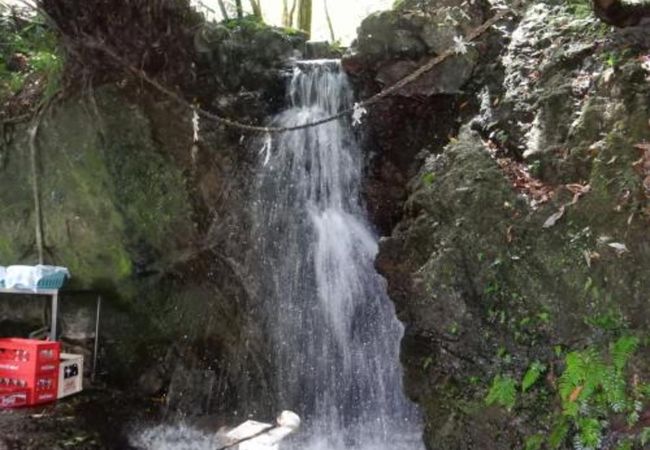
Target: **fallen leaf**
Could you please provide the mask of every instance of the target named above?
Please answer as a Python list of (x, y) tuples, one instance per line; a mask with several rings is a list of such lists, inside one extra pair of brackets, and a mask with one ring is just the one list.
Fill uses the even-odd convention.
[(590, 184), (586, 184), (584, 185), (576, 183), (571, 183), (573, 184), (569, 184), (565, 185), (568, 190), (574, 194), (578, 194), (583, 195), (587, 193), (591, 190), (591, 188)]
[(584, 386), (577, 386), (571, 393), (569, 397), (569, 401), (574, 402), (575, 402), (584, 388)]
[(565, 210), (565, 206), (561, 206), (559, 210), (555, 213), (548, 217), (544, 224), (543, 223), (543, 228), (548, 228), (552, 227), (563, 217)]
[(610, 247), (616, 250), (616, 251), (619, 255), (621, 254), (629, 251), (625, 244), (616, 242), (606, 244)]
[(608, 236), (600, 236), (597, 240), (598, 243), (602, 245), (603, 244), (605, 244), (612, 240), (612, 237)]

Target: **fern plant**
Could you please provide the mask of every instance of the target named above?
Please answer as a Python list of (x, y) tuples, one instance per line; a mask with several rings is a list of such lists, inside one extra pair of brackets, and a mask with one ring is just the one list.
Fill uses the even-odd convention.
[(630, 426), (636, 423), (641, 402), (634, 399), (640, 395), (637, 388), (635, 393), (628, 388), (626, 377), (626, 368), (630, 359), (637, 349), (639, 344), (638, 338), (631, 336), (623, 336), (610, 346), (608, 361), (594, 347), (569, 353), (565, 360), (566, 367), (558, 382), (560, 396), (562, 403), (562, 414), (569, 422), (560, 420), (549, 441), (551, 448), (559, 447), (568, 433), (568, 425), (572, 424), (576, 432), (574, 439), (574, 447), (583, 450), (594, 450), (600, 448), (605, 421), (610, 413), (627, 413)]
[(524, 393), (531, 387), (535, 384), (540, 377), (542, 373), (546, 371), (546, 367), (538, 361), (534, 361), (529, 367), (523, 377), (521, 385), (521, 389)]
[(508, 376), (497, 375), (493, 380), (491, 387), (485, 400), (487, 405), (497, 404), (504, 407), (510, 411), (515, 406), (517, 390), (516, 387), (516, 381)]

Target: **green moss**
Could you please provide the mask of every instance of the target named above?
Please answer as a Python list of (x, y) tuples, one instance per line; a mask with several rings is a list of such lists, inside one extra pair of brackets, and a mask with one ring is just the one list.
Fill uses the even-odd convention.
[[(166, 156), (158, 152), (152, 140), (151, 126), (142, 111), (134, 107), (117, 91), (105, 88), (97, 92), (95, 106), (72, 99), (58, 106), (53, 115), (45, 120), (41, 128), (38, 141), (42, 165), (41, 180), (45, 241), (48, 248), (48, 262), (68, 266), (78, 287), (89, 286), (97, 283), (123, 285), (134, 273), (134, 260), (146, 264), (174, 253), (174, 241), (169, 238), (177, 232), (186, 235), (192, 229), (190, 204), (182, 173)], [(1, 222), (0, 258), (6, 264), (19, 262), (18, 256), (28, 254), (25, 262), (34, 263), (35, 249), (26, 252), (25, 247), (33, 246), (33, 212), (28, 172), (24, 168), (28, 157), (22, 136), (14, 145), (8, 167), (0, 179), (4, 216)]]
[(228, 28), (233, 30), (239, 28), (245, 30), (249, 32), (255, 32), (266, 28), (270, 28), (270, 26), (264, 23), (263, 20), (256, 16), (251, 14), (252, 15), (247, 15), (240, 19), (237, 18), (224, 21), (223, 24)]

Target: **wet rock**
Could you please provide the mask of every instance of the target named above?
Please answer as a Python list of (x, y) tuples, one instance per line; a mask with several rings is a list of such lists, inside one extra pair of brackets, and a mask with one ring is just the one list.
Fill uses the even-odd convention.
[[(400, 95), (411, 97), (428, 97), (438, 94), (461, 94), (461, 89), (469, 79), (479, 57), (474, 50), (470, 50), (467, 55), (457, 58), (451, 58), (438, 65), (436, 70), (432, 70), (400, 90)], [(412, 73), (428, 61), (420, 60), (418, 61), (400, 61), (380, 67), (377, 72), (375, 79), (381, 86), (390, 86)]]
[[(359, 28), (357, 40), (344, 57), (344, 66), (352, 75), (363, 73), (365, 77), (372, 77), (381, 86), (388, 86), (423, 64), (434, 55), (438, 55), (454, 47), (454, 40), (467, 34), (484, 20), (486, 8), (483, 2), (474, 2), (470, 5), (459, 1), (450, 1), (442, 5), (432, 6), (433, 2), (427, 2), (417, 5), (410, 2), (404, 3), (394, 10), (375, 13), (364, 20)], [(477, 62), (477, 54), (473, 48), (468, 53), (453, 56), (449, 61), (436, 67), (418, 81), (418, 88), (401, 90), (399, 95), (412, 96), (416, 90), (422, 97), (442, 93), (456, 93), (468, 80)]]
[[(128, 80), (115, 84), (95, 85), (92, 98), (71, 93), (64, 101), (56, 102), (42, 121), (37, 142), (43, 169), (40, 174), (47, 261), (69, 267), (74, 277), (68, 287), (95, 289), (103, 294), (99, 378), (110, 384), (157, 395), (167, 390), (177, 365), (215, 374), (220, 384), (205, 399), (214, 409), (235, 411), (239, 405), (238, 392), (247, 390), (260, 400), (260, 411), (268, 406), (262, 387), (267, 376), (263, 365), (264, 339), (250, 314), (257, 301), (256, 285), (243, 263), (253, 244), (246, 239), (250, 217), (246, 207), (255, 154), (246, 151), (250, 142), (239, 133), (202, 118), (198, 144), (193, 141), (192, 113), (158, 92), (144, 90), (141, 83)], [(218, 26), (198, 32), (195, 43), (200, 56), (192, 69), (197, 79), (183, 94), (217, 113), (246, 122), (260, 123), (283, 103), (288, 59), (304, 45), (305, 37), (260, 25)], [(0, 258), (5, 264), (34, 263), (36, 256), (26, 127), (3, 126), (0, 174), (0, 200), (11, 212), (0, 218)], [(94, 318), (94, 296), (85, 302), (62, 299), (61, 328), (66, 349), (83, 352), (95, 334), (89, 321)], [(0, 303), (2, 334), (25, 335), (43, 325), (42, 302), (15, 299)], [(168, 348), (182, 344), (184, 350), (167, 362)]]
[[(457, 133), (458, 123), (454, 112), (476, 86), (467, 86), (479, 62), (479, 56), (484, 58), (494, 54), (498, 46), (486, 40), (469, 47), (467, 53), (453, 56), (388, 98), (370, 108), (368, 117), (364, 120), (365, 146), (370, 157), (365, 191), (372, 216), (383, 231), (388, 231), (395, 225), (401, 213), (400, 203), (406, 199), (406, 181), (413, 176), (420, 161), (416, 157), (424, 146), (439, 146)], [(357, 40), (343, 57), (343, 65), (352, 78), (361, 98), (369, 97), (409, 75), (436, 55), (453, 48), (454, 40), (482, 22), (487, 10), (483, 2), (468, 4), (451, 0), (441, 5), (436, 2), (402, 2), (393, 10), (373, 14), (362, 22)]]
[[(609, 345), (613, 333), (646, 335), (650, 329), (650, 316), (642, 311), (649, 280), (642, 273), (650, 264), (650, 245), (646, 232), (649, 208), (643, 184), (644, 175), (635, 170), (631, 150), (636, 143), (650, 141), (650, 87), (640, 57), (649, 51), (636, 34), (624, 45), (620, 33), (605, 36), (597, 21), (577, 19), (563, 7), (533, 5), (517, 27), (499, 65), (480, 58), (468, 87), (480, 80), (484, 85), (476, 90), (478, 101), (467, 100), (477, 115), (468, 115), (449, 144), (420, 145), (421, 153), (410, 151), (411, 133), (379, 140), (384, 159), (407, 153), (417, 172), (409, 177), (402, 219), (381, 242), (376, 265), (385, 278), (399, 318), (407, 324), (402, 349), (406, 393), (423, 407), (426, 418), (425, 442), (428, 449), (506, 449), (523, 447), (526, 438), (536, 433), (549, 434), (558, 407), (553, 380), (543, 381), (532, 392), (516, 394), (516, 408), (488, 407), (484, 401), (494, 376), (506, 374), (519, 382), (533, 360), (543, 361), (555, 377), (564, 371), (555, 346), (570, 349)], [(615, 236), (628, 250), (621, 254), (604, 247), (601, 236)], [(394, 116), (370, 112), (371, 127), (386, 128)], [(543, 224), (564, 205), (566, 215), (551, 227), (543, 228)], [(553, 192), (549, 200), (538, 200), (530, 183)], [(607, 56), (627, 46), (633, 50), (612, 65)], [(645, 368), (649, 360), (646, 348), (634, 357), (634, 365)], [(533, 174), (525, 182), (511, 171), (515, 168)], [(573, 203), (576, 186), (589, 187)], [(402, 103), (401, 116), (408, 114), (414, 104)], [(423, 115), (420, 124), (433, 123)], [(613, 431), (607, 442), (616, 441)]]
[(173, 373), (167, 396), (167, 408), (182, 416), (198, 416), (208, 414), (211, 410), (210, 402), (212, 397), (211, 393), (215, 390), (216, 385), (216, 376), (214, 371), (208, 370), (197, 370), (187, 369), (183, 367), (177, 367)]
[(223, 91), (235, 92), (243, 88), (250, 91), (264, 91), (263, 87), (274, 82), (279, 76), (282, 80), (281, 72), (285, 69), (287, 60), (302, 57), (307, 36), (299, 32), (290, 34), (279, 28), (268, 26), (249, 18), (240, 21), (232, 21), (228, 26), (221, 24), (205, 24), (195, 35), (195, 48), (200, 52), (202, 59), (213, 75), (218, 77)]

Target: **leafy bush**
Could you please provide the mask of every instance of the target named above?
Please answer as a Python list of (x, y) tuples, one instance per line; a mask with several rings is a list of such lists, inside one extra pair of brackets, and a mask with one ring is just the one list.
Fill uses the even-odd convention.
[(63, 61), (59, 53), (56, 37), (41, 21), (39, 17), (34, 15), (28, 10), (15, 10), (11, 13), (6, 9), (0, 13), (0, 99), (16, 94), (24, 87), (26, 82), (32, 75), (37, 74), (45, 78), (45, 96), (52, 95), (56, 89), (63, 65)]

